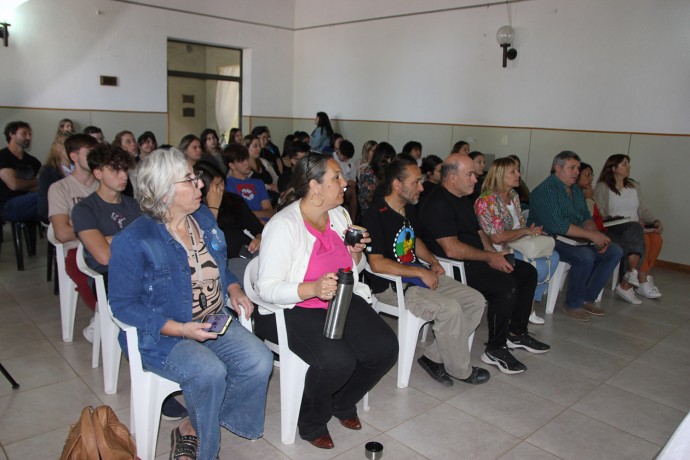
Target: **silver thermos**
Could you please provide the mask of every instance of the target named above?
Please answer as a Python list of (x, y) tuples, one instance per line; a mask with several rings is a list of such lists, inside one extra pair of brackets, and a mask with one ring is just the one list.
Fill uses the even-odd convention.
[(343, 269), (339, 269), (337, 273), (338, 282), (336, 292), (333, 298), (329, 302), (326, 320), (323, 333), (325, 337), (332, 339), (340, 339), (342, 336), (351, 300), (354, 284), (354, 277), (350, 267)]

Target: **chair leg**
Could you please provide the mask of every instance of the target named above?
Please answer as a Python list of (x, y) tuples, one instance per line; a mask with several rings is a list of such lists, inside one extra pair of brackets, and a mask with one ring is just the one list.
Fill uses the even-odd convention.
[(13, 222), (11, 223), (13, 239), (17, 265), (17, 269), (20, 271), (24, 271), (23, 247), (21, 237), (23, 223), (17, 222)]
[(53, 245), (48, 241), (47, 248), (47, 252), (46, 275), (46, 281), (49, 282), (53, 280), (53, 272), (57, 270), (53, 270), (55, 263), (55, 249)]
[(37, 238), (38, 228), (38, 224), (34, 222), (28, 222), (24, 224), (25, 236), (27, 247), (27, 252), (29, 256), (36, 256)]
[(399, 348), (397, 388), (406, 388), (408, 385), (418, 337), (419, 331), (424, 322), (418, 318), (414, 317), (409, 311), (402, 311), (398, 319), (398, 334)]
[(99, 365), (101, 338), (101, 331), (100, 320), (99, 318), (100, 314), (97, 308), (94, 318), (94, 331), (92, 353), (92, 368), (97, 368)]
[(121, 350), (117, 339), (119, 330), (117, 326), (108, 315), (103, 314), (98, 316), (100, 317), (100, 330), (104, 380), (104, 392), (107, 394), (113, 394), (117, 393), (117, 387), (121, 357)]
[(18, 384), (4, 367), (1, 363), (0, 365), (0, 371), (7, 379), (10, 383), (13, 389), (17, 389), (20, 385)]

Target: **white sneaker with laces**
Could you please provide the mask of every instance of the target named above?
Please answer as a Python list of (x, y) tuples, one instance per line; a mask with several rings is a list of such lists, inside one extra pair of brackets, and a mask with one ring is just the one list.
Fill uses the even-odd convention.
[(88, 326), (83, 329), (83, 335), (86, 340), (90, 343), (94, 343), (93, 342), (95, 327), (95, 317), (96, 316), (92, 317)]
[(641, 285), (640, 284), (638, 276), (638, 272), (635, 268), (632, 271), (626, 272), (623, 278), (626, 281), (630, 284), (635, 287), (639, 287)]
[(536, 314), (536, 312), (532, 311), (529, 318), (529, 322), (536, 325), (541, 325), (545, 323), (545, 320), (541, 317)]
[(635, 289), (635, 291), (637, 294), (650, 299), (657, 299), (663, 297), (658, 288), (651, 283), (648, 277), (648, 281), (641, 284), (639, 288)]
[(615, 293), (624, 300), (632, 304), (640, 305), (642, 302), (635, 294), (632, 287), (625, 291), (619, 284), (615, 289)]

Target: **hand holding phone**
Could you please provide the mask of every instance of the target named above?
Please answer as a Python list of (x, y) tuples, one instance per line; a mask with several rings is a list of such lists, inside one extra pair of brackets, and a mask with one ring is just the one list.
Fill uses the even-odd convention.
[(509, 254), (505, 254), (504, 257), (508, 262), (511, 266), (515, 267), (515, 257), (513, 253), (507, 253)]
[(209, 328), (203, 330), (208, 332), (212, 332), (221, 335), (225, 333), (230, 324), (232, 320), (232, 316), (228, 314), (213, 314), (206, 317), (203, 322), (212, 324)]

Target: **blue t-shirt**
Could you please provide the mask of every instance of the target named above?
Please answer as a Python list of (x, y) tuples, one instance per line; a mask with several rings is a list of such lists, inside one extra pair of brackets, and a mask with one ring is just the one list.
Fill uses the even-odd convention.
[(236, 194), (244, 198), (252, 211), (259, 211), (263, 209), (261, 202), (264, 200), (270, 200), (263, 181), (256, 179), (249, 178), (245, 179), (239, 179), (231, 176), (226, 179), (225, 189), (229, 192)]

